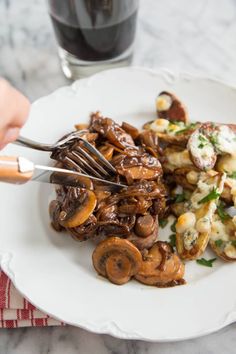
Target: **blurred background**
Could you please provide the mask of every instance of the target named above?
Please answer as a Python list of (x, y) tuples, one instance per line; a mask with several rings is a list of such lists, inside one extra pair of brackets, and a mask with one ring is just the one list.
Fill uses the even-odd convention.
[[(236, 84), (236, 0), (200, 0), (196, 1), (182, 0), (140, 0), (140, 6), (134, 56), (133, 65), (147, 66), (153, 68), (166, 67), (175, 71), (185, 71), (198, 74), (214, 76)], [(56, 41), (47, 9), (46, 1), (38, 0), (25, 0), (21, 1), (7, 0), (0, 0), (0, 73), (14, 84), (33, 100), (52, 91), (58, 87), (68, 83), (62, 74), (58, 59)]]

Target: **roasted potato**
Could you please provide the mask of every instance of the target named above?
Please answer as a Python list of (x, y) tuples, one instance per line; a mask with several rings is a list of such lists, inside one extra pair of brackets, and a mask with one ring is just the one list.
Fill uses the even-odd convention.
[(185, 107), (179, 99), (173, 94), (169, 92), (165, 91), (164, 91), (160, 93), (156, 99), (156, 105), (157, 115), (159, 118), (163, 118), (172, 121), (180, 121), (186, 123), (187, 123), (189, 119), (186, 107)]
[(224, 174), (219, 173), (212, 177), (203, 173), (199, 180), (197, 189), (193, 193), (190, 199), (189, 211), (179, 216), (176, 226), (176, 244), (177, 250), (181, 258), (189, 260), (197, 259), (204, 252), (209, 240), (213, 216), (214, 215), (219, 197), (222, 192), (224, 184), (225, 176)]
[(168, 148), (164, 149), (163, 154), (164, 152), (164, 161), (162, 165), (163, 167), (164, 172), (168, 173), (172, 173), (176, 170), (180, 168), (187, 168), (194, 169), (193, 163), (192, 162), (190, 158), (188, 150), (182, 150), (181, 148), (175, 147), (171, 147), (173, 148)]
[(210, 235), (210, 240), (209, 242), (212, 249), (217, 255), (225, 261), (229, 262), (236, 261), (236, 226), (233, 218), (229, 217), (225, 220), (223, 220), (216, 214), (213, 219), (212, 227)]

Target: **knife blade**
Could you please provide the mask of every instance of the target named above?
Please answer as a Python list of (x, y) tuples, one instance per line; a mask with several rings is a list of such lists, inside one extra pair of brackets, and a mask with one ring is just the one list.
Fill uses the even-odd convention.
[(35, 164), (31, 161), (22, 157), (10, 157), (0, 156), (0, 181), (18, 184), (22, 184), (31, 181), (37, 181), (47, 183), (59, 184), (64, 185), (78, 187), (79, 185), (78, 180), (79, 176), (89, 180), (91, 179), (94, 181), (100, 182), (104, 184), (119, 188), (126, 188), (127, 186), (123, 184), (116, 183), (108, 180), (105, 180), (95, 177), (79, 172), (61, 168), (43, 165)]

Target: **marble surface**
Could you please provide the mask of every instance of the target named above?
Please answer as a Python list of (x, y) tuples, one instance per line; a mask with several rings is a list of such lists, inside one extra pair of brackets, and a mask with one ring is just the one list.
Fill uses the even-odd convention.
[[(140, 0), (140, 7), (138, 29), (133, 64), (154, 68), (167, 67), (175, 71), (186, 71), (202, 75), (212, 75), (236, 86), (236, 2), (232, 0), (200, 0), (196, 1), (182, 0)], [(32, 101), (44, 95), (69, 82), (62, 75), (57, 57), (57, 50), (55, 40), (47, 13), (46, 1), (38, 0), (0, 0), (0, 75), (5, 77), (26, 94)], [(96, 353), (138, 354), (147, 353), (181, 353), (228, 354), (235, 353), (236, 343), (235, 331), (236, 323), (214, 334), (197, 339), (175, 343), (150, 343), (135, 341), (126, 341), (113, 338), (109, 336), (89, 333), (75, 327), (51, 328), (32, 328), (12, 330), (0, 330), (0, 354), (4, 353), (79, 353), (83, 354)]]

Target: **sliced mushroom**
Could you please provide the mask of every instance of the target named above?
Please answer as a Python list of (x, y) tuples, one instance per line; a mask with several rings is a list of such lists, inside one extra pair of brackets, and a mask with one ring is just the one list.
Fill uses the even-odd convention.
[(142, 256), (140, 252), (132, 243), (127, 240), (116, 237), (111, 237), (98, 244), (98, 245), (94, 251), (92, 257), (94, 267), (98, 274), (109, 279), (113, 284), (121, 285), (126, 283), (139, 271), (142, 261)]
[(61, 210), (61, 203), (57, 200), (52, 200), (50, 203), (49, 208), (49, 212), (51, 220), (51, 224), (54, 229), (59, 232), (63, 230), (65, 228), (61, 225), (60, 225), (59, 221), (58, 221)]
[(135, 227), (135, 231), (138, 236), (146, 238), (148, 236), (153, 233), (155, 225), (155, 221), (151, 215), (150, 214), (146, 214), (148, 215), (138, 217), (138, 218), (136, 221)]
[(136, 280), (142, 283), (149, 285), (153, 285), (159, 287), (167, 287), (184, 284), (185, 282), (183, 278), (185, 269), (184, 265), (176, 254), (174, 254), (169, 244), (165, 242), (157, 241), (148, 252), (144, 259), (138, 272), (135, 276)]
[(191, 136), (188, 142), (188, 149), (191, 159), (193, 163), (198, 169), (203, 170), (208, 170), (213, 169), (216, 163), (217, 157), (217, 155), (213, 145), (209, 139), (202, 133), (200, 129), (197, 129)]
[(102, 146), (98, 149), (102, 154), (105, 158), (106, 159), (109, 161), (112, 159), (114, 151), (114, 148), (110, 145), (104, 145)]
[(126, 178), (128, 184), (132, 184), (134, 180), (154, 180), (162, 175), (162, 168), (160, 163), (158, 159), (148, 154), (144, 154), (140, 156), (123, 156), (122, 159), (113, 162), (118, 173)]
[(95, 236), (96, 235), (96, 231), (98, 227), (96, 218), (94, 215), (90, 215), (90, 217), (82, 224), (81, 225), (74, 228), (67, 228), (67, 230), (72, 236), (76, 241), (85, 241)]
[(236, 261), (236, 225), (233, 218), (230, 217), (226, 220), (222, 221), (218, 215), (215, 215), (213, 220), (212, 227), (210, 235), (210, 245), (214, 252), (221, 258), (225, 261), (229, 262)]
[(200, 257), (205, 250), (209, 240), (213, 217), (216, 210), (217, 203), (224, 187), (225, 175), (219, 173), (212, 177), (204, 173), (203, 173), (199, 180), (197, 189), (193, 193), (190, 199), (189, 211), (179, 216), (176, 225), (176, 245), (178, 253), (182, 259), (192, 260)]
[(126, 122), (123, 122), (121, 126), (122, 129), (131, 136), (134, 140), (138, 138), (139, 134), (139, 130), (133, 126)]
[(145, 238), (138, 236), (133, 232), (127, 239), (131, 242), (140, 250), (150, 249), (157, 240), (158, 238), (158, 234), (156, 230), (154, 228), (154, 232)]
[(128, 146), (133, 146), (135, 145), (133, 140), (131, 136), (124, 131), (126, 130), (123, 129), (116, 123), (111, 119), (102, 117), (100, 113), (98, 112), (96, 113), (91, 115), (91, 128), (105, 137), (113, 144), (119, 148), (123, 149)]
[(145, 237), (143, 236), (139, 236), (136, 232), (132, 232), (128, 238), (127, 239), (133, 243), (139, 250), (150, 249), (157, 240), (158, 236), (158, 223), (156, 219), (157, 218), (153, 219), (153, 229), (152, 233)]
[(154, 132), (150, 130), (146, 130), (142, 132), (141, 132), (139, 136), (139, 141), (141, 144), (145, 149), (145, 150), (153, 156), (156, 157), (160, 157), (158, 156), (162, 155), (162, 150), (159, 145), (158, 141), (158, 137), (155, 132)]
[(125, 199), (121, 201), (121, 203), (118, 207), (118, 213), (122, 215), (130, 215), (139, 214), (143, 215), (147, 213), (148, 209), (152, 206), (153, 203), (151, 199), (146, 198), (142, 197), (138, 197), (138, 198), (133, 197), (131, 198)]
[(53, 172), (50, 177), (50, 179), (51, 183), (55, 183), (55, 184), (72, 186), (80, 188), (88, 189), (89, 190), (93, 190), (93, 184), (92, 180), (88, 177), (83, 176), (79, 176), (57, 172)]
[(79, 198), (72, 202), (72, 204), (67, 206), (69, 207), (61, 211), (59, 217), (59, 223), (64, 227), (70, 228), (74, 228), (81, 225), (82, 224), (88, 219), (95, 209), (97, 200), (95, 194), (91, 191), (81, 190), (81, 194)]
[(78, 123), (80, 124), (76, 124), (75, 127), (76, 130), (83, 130), (88, 129), (89, 125), (88, 123)]

